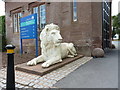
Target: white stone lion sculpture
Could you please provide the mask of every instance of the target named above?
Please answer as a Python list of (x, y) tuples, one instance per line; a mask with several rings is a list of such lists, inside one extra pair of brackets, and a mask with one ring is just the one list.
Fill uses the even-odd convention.
[(42, 67), (49, 67), (49, 66), (59, 62), (62, 62), (62, 59), (68, 57), (73, 57), (77, 56), (77, 54), (74, 46), (73, 43), (60, 43), (62, 42), (62, 38), (60, 34), (60, 30), (58, 26), (58, 25), (53, 24), (49, 24), (47, 25), (46, 25), (44, 29), (42, 31), (40, 35), (41, 45), (41, 54), (43, 55), (41, 55), (36, 58), (35, 58), (27, 63), (27, 65), (35, 65), (40, 62), (45, 62), (42, 65)]

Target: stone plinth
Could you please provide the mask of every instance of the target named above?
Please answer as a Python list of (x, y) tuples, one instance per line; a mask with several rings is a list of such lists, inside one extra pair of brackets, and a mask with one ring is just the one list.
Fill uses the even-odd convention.
[(17, 65), (16, 66), (16, 70), (22, 71), (28, 73), (34, 74), (42, 76), (50, 72), (63, 66), (78, 59), (83, 57), (83, 55), (78, 55), (77, 57), (62, 59), (64, 60), (60, 63), (58, 63), (47, 68), (42, 68), (41, 64), (43, 63), (38, 64), (35, 66), (27, 66), (27, 64), (25, 63)]

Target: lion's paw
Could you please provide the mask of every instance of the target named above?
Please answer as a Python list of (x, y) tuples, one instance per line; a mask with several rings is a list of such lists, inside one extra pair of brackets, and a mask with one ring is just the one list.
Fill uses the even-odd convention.
[(68, 55), (68, 57), (75, 57), (72, 55)]
[(50, 65), (46, 62), (45, 61), (42, 65), (42, 67), (49, 67)]
[(32, 60), (28, 62), (27, 65), (29, 66), (36, 65), (37, 64), (35, 60)]

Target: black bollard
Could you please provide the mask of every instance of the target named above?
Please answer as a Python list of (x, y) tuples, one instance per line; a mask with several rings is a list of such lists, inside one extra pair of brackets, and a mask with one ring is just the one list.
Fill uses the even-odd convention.
[(6, 85), (7, 83), (6, 88), (8, 90), (15, 90), (15, 78), (14, 65), (14, 50), (15, 46), (11, 45), (7, 45), (6, 47), (7, 51), (7, 59), (8, 57), (7, 66), (7, 78)]

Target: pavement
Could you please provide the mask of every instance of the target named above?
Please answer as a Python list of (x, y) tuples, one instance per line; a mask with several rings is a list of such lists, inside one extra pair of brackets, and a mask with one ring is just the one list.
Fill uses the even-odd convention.
[[(31, 74), (15, 70), (15, 84), (16, 88), (60, 88), (58, 87), (54, 87), (53, 85), (63, 78), (67, 77), (67, 75), (68, 75), (79, 67), (83, 65), (89, 61), (92, 60), (92, 57), (84, 57), (82, 58), (81, 58), (71, 63), (66, 65), (51, 72), (43, 76)], [(0, 89), (5, 88), (6, 88), (6, 68), (2, 68), (0, 71)]]
[[(106, 53), (104, 58), (96, 58), (92, 59), (91, 57), (84, 57), (62, 67), (47, 74), (43, 76), (36, 75), (32, 74), (24, 73), (26, 72), (15, 71), (15, 86), (18, 88), (117, 88), (118, 86), (118, 54), (120, 54), (120, 48), (117, 47), (116, 49), (112, 49), (112, 50), (109, 49), (104, 52)], [(0, 89), (5, 88), (6, 88), (6, 68), (2, 68), (0, 71)], [(119, 42), (112, 42), (119, 46), (118, 43)]]
[(116, 48), (117, 49), (114, 49), (110, 50), (112, 49), (105, 50), (105, 57), (103, 58), (95, 58), (81, 67), (80, 67), (76, 70), (70, 74), (65, 78), (61, 80), (54, 85), (55, 87), (64, 88), (118, 88), (118, 61), (119, 57), (118, 59), (118, 53), (120, 57), (120, 47), (117, 46), (120, 46), (120, 42), (115, 41), (111, 43), (115, 44)]

